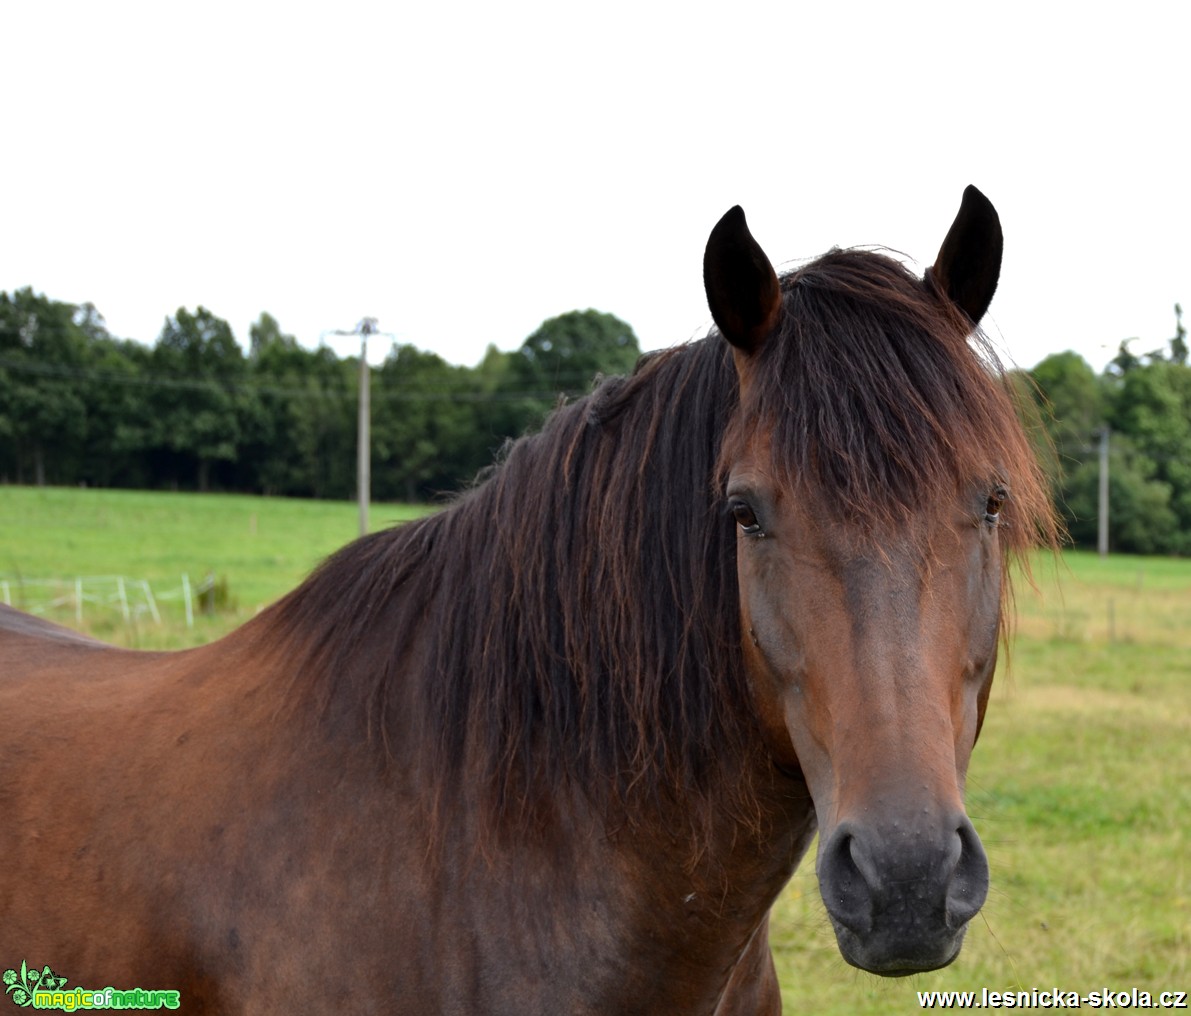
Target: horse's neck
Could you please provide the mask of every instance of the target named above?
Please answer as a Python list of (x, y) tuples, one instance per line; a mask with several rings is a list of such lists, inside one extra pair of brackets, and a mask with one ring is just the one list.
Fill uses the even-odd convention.
[[(239, 765), (228, 787), (211, 795), (213, 814), (193, 818), (196, 844), (209, 827), (228, 825), (227, 839), (246, 845), (237, 862), (265, 887), (243, 917), (240, 933), (317, 925), (324, 900), (311, 886), (339, 886), (340, 944), (362, 971), (404, 982), (423, 976), (413, 960), (393, 960), (410, 927), (423, 928), (424, 948), (449, 967), (501, 971), (532, 1001), (525, 1011), (582, 1011), (579, 998), (637, 998), (640, 1011), (707, 1011), (725, 989), (730, 971), (764, 927), (765, 915), (812, 839), (815, 819), (805, 789), (758, 761), (756, 812), (743, 817), (729, 810), (702, 839), (692, 838), (678, 802), (639, 806), (632, 815), (594, 804), (574, 784), (528, 822), (492, 833), (483, 829), (477, 786), (462, 782), (450, 816), (437, 817), (427, 799), (435, 774), (417, 763), (411, 730), (390, 731), (391, 743), (352, 740), (353, 725), (301, 710), (275, 716), (263, 685), (274, 679), (262, 670), (258, 685), (245, 679), (253, 649), (249, 639), (224, 647), (231, 667), (219, 687), (244, 686), (211, 721), (237, 752), (252, 751), (247, 777)], [(230, 831), (240, 821), (253, 823), (252, 835)], [(375, 907), (389, 918), (378, 927)]]
[[(501, 940), (474, 947), (487, 965), (523, 970), (538, 956), (549, 958), (540, 979), (554, 986), (580, 982), (590, 997), (634, 998), (637, 1011), (709, 1011), (725, 990), (733, 967), (763, 933), (767, 913), (814, 835), (814, 816), (807, 797), (772, 790), (767, 812), (754, 823), (724, 823), (701, 845), (674, 835), (684, 823), (663, 810), (618, 818), (584, 807), (580, 800), (550, 828), (538, 828), (525, 840), (513, 833), (476, 846), (475, 830), (464, 827), (444, 842), (429, 895), (452, 927), (451, 942), (475, 941), (474, 929), (502, 927)], [(542, 1006), (543, 1011), (570, 1011), (573, 1000), (560, 995)]]

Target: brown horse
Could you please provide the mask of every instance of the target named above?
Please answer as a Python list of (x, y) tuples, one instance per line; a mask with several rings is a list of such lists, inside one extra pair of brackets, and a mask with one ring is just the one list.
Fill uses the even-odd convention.
[(897, 976), (950, 964), (987, 891), (988, 864), (961, 797), (994, 672), (1008, 555), (1054, 536), (1050, 504), (1003, 379), (971, 336), (997, 285), (1002, 237), (994, 208), (972, 187), (925, 280), (878, 252), (837, 250), (779, 279), (735, 208), (713, 229), (705, 254), (705, 283), (718, 334), (642, 360), (636, 371), (555, 412), (541, 433), (517, 441), (487, 478), (444, 512), (349, 545), (288, 596), (221, 642), (171, 655), (117, 650), (7, 609), (0, 614), (0, 968), (47, 964), (73, 986), (180, 990), (183, 1011), (213, 1013), (773, 1013), (782, 1005), (766, 934), (769, 909), (818, 830), (818, 881), (845, 960), (873, 972)]

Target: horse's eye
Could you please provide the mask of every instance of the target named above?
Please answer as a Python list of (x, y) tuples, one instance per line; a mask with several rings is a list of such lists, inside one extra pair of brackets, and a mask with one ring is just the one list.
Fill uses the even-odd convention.
[(997, 525), (1002, 508), (1009, 495), (1007, 489), (1002, 486), (997, 486), (988, 495), (984, 517), (984, 521), (990, 525)]
[(761, 527), (751, 506), (745, 501), (738, 499), (733, 499), (730, 503), (730, 509), (735, 520), (745, 535), (754, 536), (762, 535)]

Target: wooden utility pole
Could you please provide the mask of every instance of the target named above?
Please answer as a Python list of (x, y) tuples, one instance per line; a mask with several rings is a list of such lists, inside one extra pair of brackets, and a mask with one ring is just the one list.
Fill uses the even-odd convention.
[(1098, 530), (1098, 549), (1099, 555), (1102, 559), (1108, 555), (1109, 533), (1108, 527), (1109, 523), (1109, 429), (1107, 424), (1100, 429), (1099, 455), (1099, 507)]
[(376, 318), (364, 317), (352, 331), (336, 330), (324, 331), (322, 335), (359, 336), (361, 341), (359, 379), (358, 443), (357, 453), (359, 536), (367, 535), (370, 494), (370, 371), (367, 359), (367, 343), (369, 335), (393, 335), (378, 331)]
[(361, 340), (359, 388), (358, 437), (357, 459), (358, 482), (359, 536), (367, 534), (370, 494), (370, 372), (367, 359), (367, 337), (375, 331), (376, 320), (371, 318), (363, 318), (357, 327)]

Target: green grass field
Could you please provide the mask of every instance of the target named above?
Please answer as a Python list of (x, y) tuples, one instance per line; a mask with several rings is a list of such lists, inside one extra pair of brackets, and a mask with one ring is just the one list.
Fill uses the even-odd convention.
[[(1045, 557), (1034, 567), (1037, 590), (1018, 582), (1016, 637), (1008, 666), (1003, 665), (969, 777), (968, 806), (991, 859), (993, 889), (958, 961), (947, 970), (893, 982), (853, 970), (840, 958), (819, 897), (811, 860), (804, 864), (775, 908), (772, 936), (787, 1011), (818, 1013), (897, 1013), (917, 1010), (919, 990), (1147, 990), (1154, 992), (1191, 989), (1191, 886), (1187, 876), (1191, 821), (1191, 562), (1068, 554), (1056, 561)], [(82, 627), (117, 643), (154, 648), (190, 645), (218, 637), (297, 584), (324, 556), (355, 536), (355, 505), (241, 497), (0, 488), (0, 575), (14, 601), (37, 608), (48, 596), (68, 597), (78, 576), (126, 576), (162, 590), (161, 625), (136, 608), (127, 623), (113, 604), (87, 604)], [(186, 627), (179, 600), (167, 598), (185, 571), (196, 584), (208, 571), (225, 580), (231, 605)], [(374, 505), (374, 526), (404, 520), (420, 510)], [(46, 615), (74, 624), (74, 608), (67, 603)]]
[[(0, 582), (5, 582), (11, 604), (87, 631), (116, 644), (140, 648), (170, 648), (204, 643), (227, 632), (297, 585), (321, 560), (357, 535), (358, 517), (355, 503), (238, 496), (0, 487)], [(210, 617), (196, 610), (193, 629), (186, 628), (180, 590), (184, 573), (196, 589), (209, 574), (226, 582), (228, 602)], [(115, 583), (91, 579), (118, 577), (149, 584), (164, 623), (155, 625), (145, 611), (142, 591), (129, 585), (130, 620), (127, 624), (115, 599)], [(413, 518), (427, 509), (374, 504), (369, 515), (374, 529)], [(73, 604), (76, 579), (107, 602), (85, 602), (80, 625)], [(69, 604), (53, 607), (54, 600), (71, 600)]]

